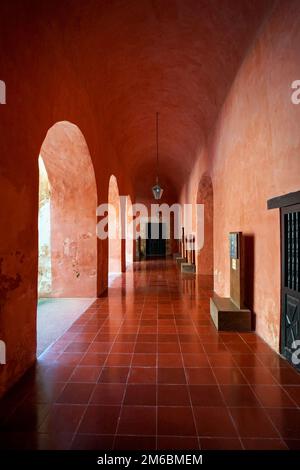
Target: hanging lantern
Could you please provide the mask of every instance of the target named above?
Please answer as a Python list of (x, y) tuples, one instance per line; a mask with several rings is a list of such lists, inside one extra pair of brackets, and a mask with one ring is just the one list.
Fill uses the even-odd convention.
[(157, 200), (161, 199), (162, 193), (163, 195), (163, 189), (159, 186), (161, 185), (157, 184), (156, 185), (152, 187), (152, 192), (155, 199)]

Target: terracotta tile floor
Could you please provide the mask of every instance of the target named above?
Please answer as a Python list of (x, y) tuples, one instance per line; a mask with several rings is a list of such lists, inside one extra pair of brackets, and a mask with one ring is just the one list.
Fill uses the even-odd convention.
[(135, 264), (127, 273), (114, 280), (107, 297), (96, 300), (69, 329), (66, 333), (41, 356), (38, 363), (0, 403), (0, 448), (46, 449), (300, 449), (300, 375), (254, 334), (218, 333), (211, 323), (209, 316), (210, 285), (205, 277), (182, 277), (172, 261), (149, 261)]

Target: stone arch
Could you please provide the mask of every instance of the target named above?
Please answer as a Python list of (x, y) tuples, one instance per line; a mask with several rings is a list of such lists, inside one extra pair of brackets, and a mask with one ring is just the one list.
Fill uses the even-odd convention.
[[(48, 176), (50, 196), (51, 256), (51, 286), (46, 293), (40, 293), (49, 297), (95, 297), (97, 280), (97, 248), (96, 225), (97, 189), (92, 160), (83, 134), (77, 126), (67, 121), (61, 121), (53, 125), (48, 131), (40, 151), (40, 159), (43, 163)], [(39, 259), (39, 274), (41, 275), (43, 261), (41, 253)]]
[(127, 224), (126, 227), (126, 265), (128, 265), (132, 264), (133, 260), (134, 249), (133, 228), (132, 220), (133, 218), (131, 197), (128, 194), (126, 201), (126, 220)]
[(118, 185), (116, 177), (112, 174), (109, 181), (108, 196), (108, 202), (109, 206), (108, 211), (108, 234), (109, 238), (108, 243), (109, 247), (108, 252), (109, 250), (108, 268), (109, 274), (116, 273), (120, 273), (122, 270), (122, 248), (120, 220), (120, 198)]

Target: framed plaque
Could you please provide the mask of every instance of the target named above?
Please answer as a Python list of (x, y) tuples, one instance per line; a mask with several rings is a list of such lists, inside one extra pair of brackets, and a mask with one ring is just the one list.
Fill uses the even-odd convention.
[(238, 237), (238, 232), (234, 232), (229, 234), (229, 238), (230, 254), (230, 258), (233, 259), (238, 259), (239, 257)]

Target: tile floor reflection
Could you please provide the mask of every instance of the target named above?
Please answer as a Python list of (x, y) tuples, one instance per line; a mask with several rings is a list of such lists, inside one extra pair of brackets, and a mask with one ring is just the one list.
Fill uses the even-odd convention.
[(106, 298), (97, 299), (38, 361), (36, 365), (0, 402), (0, 449), (9, 449), (185, 449), (300, 449), (300, 374), (270, 348), (254, 333), (218, 333), (210, 321), (209, 310), (210, 284), (206, 278), (182, 277), (172, 261), (152, 261), (133, 264), (130, 271), (115, 279)]

